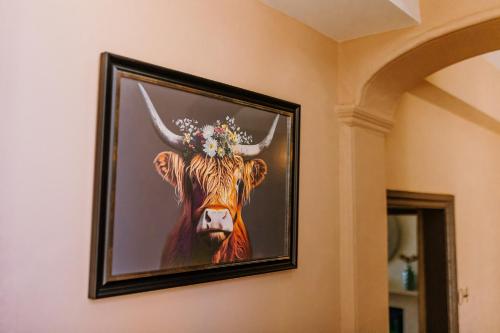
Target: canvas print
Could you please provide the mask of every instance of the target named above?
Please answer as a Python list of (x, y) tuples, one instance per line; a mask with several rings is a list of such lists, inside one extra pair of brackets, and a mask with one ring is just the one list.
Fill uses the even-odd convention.
[(234, 277), (296, 267), (298, 135), (299, 105), (215, 82), (117, 56), (104, 53), (101, 74), (102, 117), (99, 130), (102, 135), (98, 141), (96, 177), (96, 194), (94, 218), (93, 256), (89, 295), (93, 298)]

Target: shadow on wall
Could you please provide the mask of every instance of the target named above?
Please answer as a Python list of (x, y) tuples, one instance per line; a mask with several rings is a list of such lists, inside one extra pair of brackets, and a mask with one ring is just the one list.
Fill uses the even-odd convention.
[(408, 92), (411, 94), (436, 106), (437, 106), (462, 118), (494, 132), (500, 134), (500, 122), (494, 118), (489, 116), (480, 110), (461, 100), (441, 89), (427, 82), (424, 82)]

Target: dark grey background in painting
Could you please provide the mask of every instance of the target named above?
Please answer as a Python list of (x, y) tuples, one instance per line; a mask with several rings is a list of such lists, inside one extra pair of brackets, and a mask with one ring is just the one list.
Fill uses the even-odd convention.
[[(153, 271), (159, 269), (161, 255), (167, 236), (177, 222), (180, 210), (172, 187), (161, 179), (153, 167), (153, 160), (159, 152), (172, 150), (159, 139), (152, 125), (142, 96), (138, 88), (137, 81), (123, 77), (120, 82), (117, 171), (116, 180), (112, 275)], [(287, 127), (291, 125), (290, 117), (280, 116), (273, 142), (268, 150), (259, 156), (268, 164), (268, 174), (262, 184), (253, 191), (250, 203), (243, 208), (243, 219), (248, 230), (255, 259), (287, 255), (287, 205), (288, 197), (286, 184), (289, 149), (287, 142)], [(198, 120), (200, 125), (213, 123), (218, 119), (224, 119), (226, 115), (235, 117), (236, 125), (254, 136), (254, 142), (259, 142), (266, 134), (276, 114), (220, 100), (147, 83), (143, 83), (165, 124), (171, 129), (180, 134), (172, 121), (184, 117)]]

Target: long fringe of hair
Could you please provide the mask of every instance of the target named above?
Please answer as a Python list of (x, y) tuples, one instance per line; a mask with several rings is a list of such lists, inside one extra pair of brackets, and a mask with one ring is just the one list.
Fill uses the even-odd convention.
[(189, 179), (196, 179), (206, 195), (203, 205), (207, 204), (214, 196), (224, 202), (230, 199), (233, 188), (233, 172), (237, 169), (242, 170), (242, 177), (243, 185), (239, 199), (236, 216), (233, 227), (233, 231), (229, 237), (223, 241), (219, 248), (212, 256), (211, 263), (218, 263), (240, 261), (251, 258), (252, 254), (251, 246), (247, 231), (241, 217), (241, 208), (249, 199), (251, 190), (255, 185), (250, 165), (245, 165), (243, 158), (239, 156), (217, 159), (204, 157), (200, 155), (195, 156), (186, 168), (182, 158), (176, 156), (171, 156), (169, 168), (160, 164), (157, 168), (164, 176), (164, 180), (176, 179), (176, 182), (168, 181), (174, 186), (179, 201), (182, 205), (182, 213), (175, 228), (170, 234), (167, 240), (162, 259), (162, 266), (171, 268), (185, 265), (190, 263), (196, 243), (195, 234), (195, 228), (192, 218), (192, 205), (189, 190)]

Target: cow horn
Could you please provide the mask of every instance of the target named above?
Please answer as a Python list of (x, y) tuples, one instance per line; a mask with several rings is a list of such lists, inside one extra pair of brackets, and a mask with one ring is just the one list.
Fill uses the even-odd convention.
[(167, 128), (162, 121), (155, 108), (148, 94), (144, 88), (141, 83), (137, 83), (140, 89), (146, 103), (153, 125), (163, 141), (168, 145), (173, 148), (179, 150), (183, 150), (183, 137), (174, 133)]
[(236, 145), (234, 151), (239, 154), (242, 156), (249, 157), (253, 157), (258, 155), (270, 145), (273, 138), (277, 123), (279, 119), (279, 115), (276, 116), (266, 136), (262, 141), (257, 144), (247, 145)]

